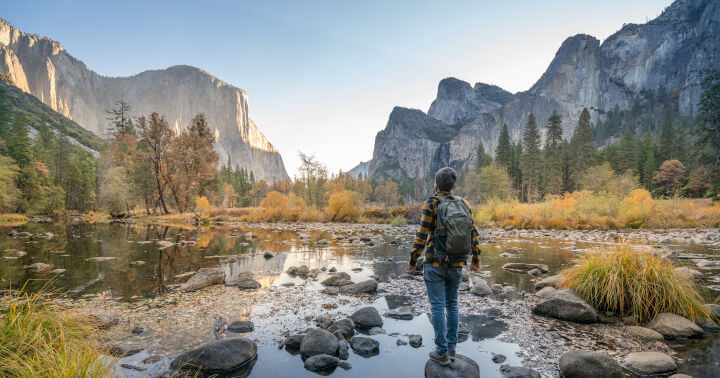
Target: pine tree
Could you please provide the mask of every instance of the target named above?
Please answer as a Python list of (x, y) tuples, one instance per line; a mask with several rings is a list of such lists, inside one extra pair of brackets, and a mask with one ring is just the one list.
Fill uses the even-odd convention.
[(540, 146), (540, 135), (536, 123), (534, 115), (531, 113), (525, 128), (523, 138), (523, 152), (521, 162), (521, 167), (523, 178), (523, 191), (528, 202), (532, 202), (540, 200), (541, 179), (541, 175), (543, 164)]
[(620, 173), (624, 173), (627, 171), (634, 171), (637, 166), (637, 160), (636, 151), (637, 153), (636, 143), (631, 130), (627, 128), (618, 144), (617, 171)]
[(126, 134), (136, 136), (135, 128), (130, 116), (131, 106), (123, 99), (115, 102), (115, 107), (111, 109), (107, 109), (106, 113), (110, 115), (106, 119), (112, 122), (108, 129), (108, 133), (114, 137), (116, 137), (120, 134)]
[(576, 186), (577, 178), (584, 173), (584, 171), (595, 163), (597, 151), (594, 142), (594, 134), (591, 122), (590, 114), (586, 107), (582, 111), (570, 142), (570, 149), (573, 161), (571, 169), (570, 178), (573, 190)]
[(512, 157), (512, 147), (511, 143), (508, 129), (507, 124), (504, 124), (501, 132), (498, 139), (498, 145), (495, 152), (495, 161), (499, 164), (505, 166), (509, 170)]
[(655, 154), (656, 154), (654, 141), (650, 132), (646, 132), (640, 144), (642, 149), (641, 155), (639, 158), (639, 170), (638, 170), (640, 182), (645, 188), (651, 189), (653, 174), (657, 168), (657, 164), (655, 158)]
[(659, 135), (658, 148), (658, 158), (661, 163), (667, 160), (675, 158), (675, 132), (673, 124), (672, 112), (668, 107), (665, 111), (661, 124)]
[(479, 172), (482, 168), (492, 163), (492, 157), (486, 153), (482, 141), (480, 141), (476, 151), (475, 170)]
[(698, 126), (695, 131), (696, 143), (696, 147), (699, 152), (699, 160), (701, 164), (705, 164), (709, 169), (712, 180), (708, 192), (712, 197), (714, 201), (720, 201), (720, 71), (714, 70), (707, 72), (702, 84), (704, 90), (698, 103)]
[(561, 123), (562, 121), (558, 113), (554, 110), (547, 123), (547, 130), (544, 153), (544, 158), (545, 166), (543, 178), (545, 183), (544, 188), (545, 193), (552, 194), (561, 194), (564, 188), (563, 179), (563, 167), (562, 144), (563, 140), (562, 135), (563, 132)]

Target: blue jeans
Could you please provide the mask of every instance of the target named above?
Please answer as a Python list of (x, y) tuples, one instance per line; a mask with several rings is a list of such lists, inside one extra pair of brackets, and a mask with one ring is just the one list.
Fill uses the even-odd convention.
[[(423, 274), (431, 307), (431, 322), (434, 329), (436, 347), (439, 352), (444, 352), (448, 350), (455, 350), (458, 337), (458, 326), (459, 322), (458, 305), (458, 291), (462, 277), (462, 267), (434, 267), (429, 264), (425, 264)], [(447, 318), (445, 313), (447, 310)]]

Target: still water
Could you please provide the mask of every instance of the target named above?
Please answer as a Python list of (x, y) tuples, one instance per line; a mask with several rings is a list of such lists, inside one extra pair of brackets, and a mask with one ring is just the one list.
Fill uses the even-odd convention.
[[(383, 283), (403, 274), (412, 238), (412, 229), (402, 228), (388, 232), (365, 232), (357, 228), (350, 230), (302, 231), (301, 237), (295, 229), (266, 229), (225, 226), (198, 227), (181, 225), (98, 223), (76, 223), (58, 224), (31, 223), (12, 230), (45, 236), (8, 238), (9, 229), (0, 229), (0, 289), (16, 288), (25, 285), (27, 291), (37, 291), (44, 287), (76, 297), (102, 292), (129, 303), (159, 296), (170, 291), (202, 267), (223, 267), (230, 278), (244, 272), (264, 272), (259, 280), (264, 287), (286, 285), (291, 282), (311, 291), (323, 289), (317, 281), (308, 281), (283, 273), (291, 266), (307, 265), (310, 269), (332, 266), (351, 275), (353, 281), (357, 282), (372, 277)], [(502, 253), (509, 252), (514, 255), (511, 261), (546, 264), (553, 273), (581, 252), (597, 244), (553, 239), (503, 239), (483, 245), (482, 270), (489, 273), (488, 282), (514, 286), (521, 291), (534, 292), (531, 276), (504, 271), (501, 266), (509, 261)], [(369, 359), (350, 353), (351, 370), (335, 369), (333, 376), (421, 376), (427, 353), (432, 349), (432, 329), (426, 316), (418, 316), (409, 321), (384, 318), (387, 333), (420, 334), (425, 341), (420, 349), (400, 348), (395, 345), (397, 338), (386, 334), (373, 335), (380, 343), (381, 355)], [(468, 340), (458, 345), (458, 352), (478, 361), (483, 376), (499, 376), (499, 365), (492, 362), (491, 352), (506, 355), (508, 364), (520, 366), (519, 345), (498, 341), (498, 334), (471, 334)], [(716, 335), (692, 346), (677, 350), (685, 361), (680, 370), (696, 377), (720, 375), (720, 338)], [(300, 358), (274, 346), (261, 344), (258, 359), (250, 372), (251, 376), (317, 376), (303, 369)], [(699, 255), (711, 260), (720, 257), (720, 251), (709, 247), (671, 246), (681, 253)], [(381, 294), (372, 304), (382, 313), (387, 312), (389, 304)], [(129, 363), (137, 363), (149, 355), (145, 352), (122, 360)], [(35, 263), (49, 264), (46, 269), (35, 271), (25, 268)], [(368, 246), (357, 242), (360, 237), (372, 238), (374, 245)], [(683, 259), (678, 264), (693, 266), (692, 260)], [(117, 374), (132, 375), (138, 373), (121, 369)], [(704, 293), (710, 298), (719, 294), (707, 289)], [(716, 276), (719, 272), (707, 271), (706, 277)], [(273, 258), (263, 257), (267, 251), (275, 254)], [(161, 241), (171, 242), (164, 249)]]

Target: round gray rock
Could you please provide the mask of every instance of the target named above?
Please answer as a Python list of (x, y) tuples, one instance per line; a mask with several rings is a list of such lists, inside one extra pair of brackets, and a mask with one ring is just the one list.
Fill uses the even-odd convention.
[(425, 363), (425, 378), (479, 378), (480, 374), (479, 367), (477, 363), (471, 359), (463, 355), (457, 354), (454, 362), (444, 366), (430, 359)]
[(361, 356), (365, 357), (369, 357), (375, 355), (379, 353), (379, 342), (371, 338), (365, 337), (361, 337), (355, 336), (350, 341), (350, 346), (355, 353)]
[(238, 337), (210, 342), (199, 347), (183, 353), (173, 360), (170, 367), (175, 370), (190, 370), (206, 372), (224, 372), (233, 370), (244, 365), (256, 357), (257, 353), (257, 345), (250, 339), (243, 337)]
[(635, 374), (642, 375), (666, 375), (675, 371), (677, 368), (675, 361), (667, 354), (659, 352), (637, 352), (628, 354), (625, 360), (625, 367)]
[(228, 325), (228, 331), (234, 333), (241, 333), (252, 332), (254, 329), (254, 323), (251, 321), (234, 321)]
[(325, 354), (332, 355), (336, 355), (339, 345), (337, 337), (325, 329), (317, 328), (312, 330), (303, 337), (300, 346), (300, 352), (303, 359), (316, 355)]
[(664, 339), (663, 335), (658, 332), (648, 328), (637, 326), (629, 326), (625, 328), (629, 335), (638, 340), (646, 342), (662, 341)]
[(670, 313), (660, 313), (646, 327), (656, 331), (661, 334), (667, 339), (698, 337), (703, 336), (703, 330), (693, 322), (681, 316)]
[(364, 328), (382, 327), (383, 323), (382, 318), (376, 308), (369, 306), (358, 310), (350, 316), (356, 326)]
[(316, 355), (310, 357), (305, 360), (304, 365), (305, 369), (312, 371), (319, 371), (328, 369), (336, 367), (340, 362), (338, 358), (330, 355), (324, 354)]
[(560, 370), (565, 378), (601, 378), (606, 377), (611, 378), (622, 377), (622, 368), (618, 362), (606, 354), (598, 351), (593, 351), (576, 350), (567, 352), (560, 357), (559, 364)]
[(376, 293), (378, 286), (378, 282), (372, 279), (371, 279), (357, 283), (341, 286), (339, 290), (340, 293), (353, 294), (367, 294)]
[(579, 323), (594, 323), (597, 319), (597, 314), (594, 308), (577, 295), (572, 289), (565, 289), (547, 294), (532, 310), (533, 314), (568, 321)]

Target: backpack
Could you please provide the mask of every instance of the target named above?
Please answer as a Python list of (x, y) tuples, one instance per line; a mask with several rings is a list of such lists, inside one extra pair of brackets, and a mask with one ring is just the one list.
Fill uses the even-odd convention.
[(461, 197), (455, 196), (448, 195), (436, 197), (439, 201), (437, 208), (436, 227), (433, 238), (435, 252), (439, 262), (447, 262), (451, 263), (466, 262), (469, 254), (472, 248), (472, 237), (471, 233), (473, 225), (470, 209)]

